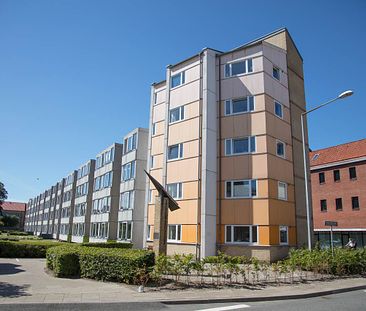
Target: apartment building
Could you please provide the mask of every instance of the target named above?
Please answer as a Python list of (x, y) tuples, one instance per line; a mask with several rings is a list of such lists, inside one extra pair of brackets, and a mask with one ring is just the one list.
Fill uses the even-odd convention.
[(325, 225), (325, 221), (334, 221), (338, 223), (338, 226), (333, 228), (334, 234), (334, 246), (342, 246), (346, 245), (350, 238), (354, 239), (357, 243), (358, 248), (366, 246), (366, 193), (364, 189), (366, 189), (366, 139), (361, 140), (356, 141), (314, 151), (310, 153), (311, 175), (313, 209), (313, 213), (315, 240), (323, 247), (330, 247), (330, 227)]
[(81, 243), (89, 239), (90, 225), (91, 213), (92, 207), (93, 185), (94, 180), (95, 160), (91, 159), (77, 170), (74, 210), (72, 217), (72, 234), (71, 241), (74, 242)]
[(63, 195), (65, 179), (63, 178), (57, 183), (56, 190), (56, 200), (54, 210), (52, 224), (53, 222), (53, 230), (52, 237), (55, 239), (59, 239), (60, 229), (61, 214), (63, 199)]
[(114, 143), (96, 156), (96, 162), (95, 167), (93, 189), (91, 219), (89, 242), (106, 242), (109, 240), (117, 240), (118, 213), (119, 209), (119, 199), (121, 172), (122, 151), (123, 147), (123, 144)]
[(117, 241), (132, 242), (134, 248), (142, 248), (144, 243), (143, 232), (144, 234), (144, 213), (145, 197), (146, 175), (143, 169), (146, 169), (147, 153), (148, 129), (138, 128), (126, 135), (123, 139), (123, 147), (122, 166), (120, 186), (120, 200), (118, 216), (118, 228)]
[(35, 234), (37, 235), (41, 235), (42, 233), (42, 229), (43, 215), (45, 199), (45, 191), (38, 196), (37, 209), (36, 215)]
[[(206, 48), (199, 53), (176, 64), (166, 67), (166, 80), (152, 84), (151, 95), (148, 152), (148, 170), (169, 192), (179, 205), (181, 209), (169, 213), (168, 240), (168, 254), (179, 253), (192, 253), (199, 257), (214, 255), (219, 251), (234, 255), (245, 255), (267, 260), (274, 260), (286, 256), (290, 247), (303, 246), (307, 241), (304, 174), (300, 122), (300, 115), (305, 109), (303, 61), (287, 29), (281, 29), (227, 52)], [(154, 200), (157, 193), (152, 184), (148, 181), (145, 212), (146, 246), (151, 248), (154, 229)]]
[(68, 241), (70, 234), (71, 236), (72, 220), (73, 220), (72, 216), (74, 211), (76, 183), (77, 171), (75, 170), (69, 174), (65, 179), (63, 187), (63, 191), (62, 204), (61, 209), (59, 209), (60, 214), (59, 223), (59, 233), (58, 240)]

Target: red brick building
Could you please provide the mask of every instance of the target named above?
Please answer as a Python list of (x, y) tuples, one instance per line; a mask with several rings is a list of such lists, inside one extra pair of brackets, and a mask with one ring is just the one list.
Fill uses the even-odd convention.
[(3, 214), (10, 215), (14, 215), (18, 217), (19, 219), (19, 225), (14, 228), (16, 229), (23, 230), (24, 228), (25, 215), (26, 207), (26, 203), (16, 202), (11, 202), (7, 201), (2, 204), (0, 209)]
[(366, 246), (366, 139), (314, 151), (310, 153), (313, 216), (315, 236), (315, 241), (317, 241), (322, 245), (330, 245), (330, 227), (325, 226), (324, 221), (337, 221), (339, 226), (334, 228), (334, 245), (339, 246), (347, 244), (349, 238), (356, 240), (358, 246)]

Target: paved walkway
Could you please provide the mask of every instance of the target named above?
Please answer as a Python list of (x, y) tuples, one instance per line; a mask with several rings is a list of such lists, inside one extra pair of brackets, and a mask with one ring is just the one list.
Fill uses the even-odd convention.
[(287, 298), (291, 296), (311, 296), (320, 292), (337, 290), (360, 286), (366, 287), (366, 278), (353, 278), (321, 282), (314, 282), (310, 284), (299, 284), (288, 286), (267, 287), (259, 290), (243, 289), (193, 289), (170, 291), (166, 290), (158, 291), (149, 290), (144, 293), (138, 293), (136, 286), (82, 279), (68, 279), (56, 278), (45, 272), (45, 259), (6, 259), (0, 258), (0, 304), (19, 303), (75, 303), (126, 302), (163, 301), (167, 303), (177, 301), (209, 300), (213, 301), (217, 299), (238, 301), (262, 300), (266, 299)]

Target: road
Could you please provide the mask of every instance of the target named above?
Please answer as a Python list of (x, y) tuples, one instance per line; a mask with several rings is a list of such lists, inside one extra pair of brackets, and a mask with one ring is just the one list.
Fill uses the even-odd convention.
[(156, 302), (132, 303), (111, 303), (79, 304), (23, 304), (0, 305), (0, 311), (15, 311), (19, 310), (32, 311), (44, 311), (48, 310), (57, 311), (65, 310), (72, 311), (92, 311), (96, 310), (111, 311), (137, 311), (158, 310), (171, 311), (169, 310), (180, 311), (191, 311), (195, 310), (206, 311), (247, 310), (286, 311), (324, 311), (328, 310), (335, 311), (355, 311), (366, 310), (366, 290), (357, 291), (339, 294), (320, 297), (303, 299), (262, 302), (236, 303), (206, 304), (168, 305)]

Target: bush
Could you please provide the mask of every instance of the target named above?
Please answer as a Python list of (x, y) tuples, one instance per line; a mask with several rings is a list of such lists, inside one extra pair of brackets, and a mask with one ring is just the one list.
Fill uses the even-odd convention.
[(25, 241), (0, 241), (0, 257), (3, 258), (42, 258), (46, 257), (46, 250), (51, 247), (62, 244), (61, 242), (41, 241), (23, 240)]
[(29, 233), (21, 231), (8, 231), (7, 233), (8, 235), (21, 236), (26, 236), (30, 235)]
[(137, 273), (141, 275), (141, 269), (150, 270), (154, 264), (154, 252), (143, 250), (121, 249), (117, 248), (107, 249), (92, 247), (82, 247), (79, 254), (80, 272), (81, 277), (89, 278), (98, 280), (109, 281), (115, 281), (129, 283), (133, 282)]
[(110, 242), (106, 243), (96, 242), (94, 242), (89, 243), (84, 243), (80, 245), (88, 247), (106, 248), (124, 248), (128, 249), (132, 248), (133, 244), (131, 243), (126, 243)]
[(55, 276), (60, 277), (77, 276), (80, 272), (79, 258), (79, 254), (81, 246), (72, 244), (64, 245), (52, 247), (47, 250), (46, 259), (47, 267), (53, 271)]

